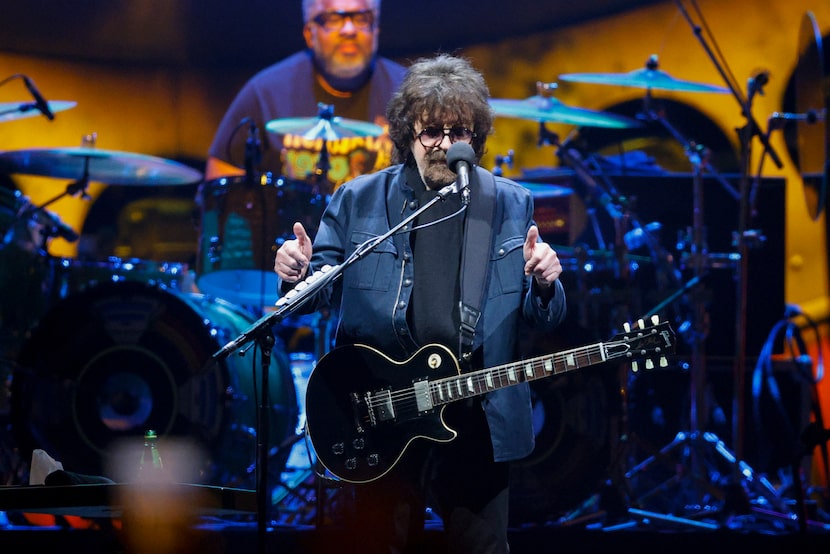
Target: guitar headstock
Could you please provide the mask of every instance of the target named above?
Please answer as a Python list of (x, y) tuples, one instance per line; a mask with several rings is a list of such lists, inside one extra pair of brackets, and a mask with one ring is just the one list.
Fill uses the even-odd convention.
[(643, 359), (645, 368), (649, 370), (655, 368), (655, 357), (660, 368), (668, 367), (668, 362), (666, 355), (674, 352), (676, 341), (675, 333), (668, 322), (661, 322), (658, 315), (653, 315), (648, 324), (643, 319), (639, 319), (633, 328), (627, 321), (623, 326), (625, 331), (614, 336), (611, 342), (620, 343), (623, 347), (625, 356), (631, 359), (631, 369), (635, 372), (639, 371), (639, 364), (638, 359)]

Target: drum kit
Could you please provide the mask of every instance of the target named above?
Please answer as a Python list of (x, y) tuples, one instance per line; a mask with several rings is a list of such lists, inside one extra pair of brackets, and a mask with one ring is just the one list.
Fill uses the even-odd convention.
[[(701, 440), (711, 402), (706, 400), (704, 341), (709, 331), (708, 291), (702, 281), (710, 270), (725, 268), (738, 275), (747, 257), (746, 245), (740, 252), (710, 253), (703, 216), (703, 174), (715, 179), (736, 203), (743, 197), (712, 167), (704, 147), (686, 138), (656, 107), (652, 92), (660, 90), (680, 93), (729, 94), (730, 88), (679, 79), (659, 69), (656, 56), (651, 56), (644, 68), (624, 73), (573, 73), (560, 75), (558, 80), (584, 84), (644, 89), (643, 110), (634, 119), (618, 114), (570, 107), (552, 97), (559, 84), (537, 82), (537, 94), (523, 100), (495, 99), (490, 102), (496, 116), (539, 122), (539, 145), (554, 145), (561, 169), (547, 174), (563, 182), (584, 202), (588, 220), (586, 233), (593, 240), (591, 245), (580, 243), (555, 246), (563, 265), (572, 326), (589, 331), (569, 342), (604, 340), (627, 322), (658, 313), (676, 321), (688, 347), (688, 364), (678, 359), (678, 368), (689, 369), (688, 418), (690, 432), (681, 432), (656, 457), (676, 452), (692, 452), (690, 459), (679, 458), (692, 476), (702, 475), (700, 464), (720, 463), (720, 469), (737, 473), (738, 462), (718, 438), (718, 449)], [(565, 509), (581, 505), (606, 483), (625, 499), (653, 497), (658, 488), (641, 469), (651, 465), (656, 456), (626, 472), (635, 455), (655, 454), (660, 446), (656, 444), (634, 453), (636, 432), (629, 426), (629, 393), (637, 382), (637, 374), (622, 368), (612, 386), (620, 414), (608, 404), (608, 382), (593, 387), (580, 380), (578, 388), (570, 391), (569, 384), (537, 390), (533, 408), (540, 413), (536, 453), (517, 467), (511, 492), (511, 512), (518, 522), (566, 514)], [(550, 122), (617, 130), (630, 130), (632, 137), (646, 125), (657, 124), (682, 146), (690, 167), (693, 205), (689, 207), (689, 225), (670, 248), (663, 246), (664, 229), (679, 222), (640, 221), (635, 204), (615, 187), (611, 172), (596, 163), (597, 156), (583, 154), (570, 139), (562, 140), (545, 126)], [(535, 201), (537, 222), (548, 230), (556, 228), (546, 216), (551, 198), (562, 194), (560, 184), (540, 184), (530, 171), (524, 177)], [(561, 439), (570, 432), (576, 437), (573, 444), (544, 450), (544, 437), (553, 427)], [(585, 409), (576, 409), (591, 421), (571, 421), (557, 406), (571, 402), (585, 404)], [(592, 406), (605, 406), (623, 426), (608, 430), (599, 421), (609, 422), (608, 412), (592, 418)], [(759, 487), (754, 492), (777, 501), (777, 494), (770, 488)], [(742, 242), (751, 240), (753, 231), (738, 229)], [(608, 461), (589, 475), (592, 465), (585, 460)], [(585, 513), (579, 508), (565, 517), (580, 518)], [(606, 436), (606, 441), (596, 441), (596, 436)], [(581, 490), (572, 483), (586, 483)], [(827, 111), (817, 110), (823, 120)], [(601, 216), (608, 224), (600, 225)]]
[[(37, 148), (0, 152), (0, 173), (8, 178), (0, 192), (0, 366), (4, 388), (0, 414), (10, 417), (15, 441), (23, 453), (41, 447), (74, 471), (86, 474), (104, 474), (115, 444), (152, 428), (165, 437), (196, 440), (206, 453), (197, 472), (206, 484), (252, 487), (256, 434), (257, 385), (244, 356), (231, 356), (217, 363), (211, 356), (255, 321), (263, 307), (276, 302), (276, 280), (272, 269), (275, 246), (290, 236), (292, 223), (298, 219), (315, 229), (327, 201), (312, 184), (263, 175), (222, 178), (204, 182), (202, 173), (181, 163), (154, 156), (96, 148), (91, 135), (79, 147)], [(90, 181), (116, 187), (183, 187), (199, 184), (199, 243), (195, 245), (198, 270), (196, 281), (187, 263), (112, 257), (94, 260), (51, 256), (48, 249), (55, 236), (75, 243), (81, 235), (48, 208), (65, 196), (86, 196)], [(269, 393), (274, 409), (269, 441), (276, 446), (297, 433), (302, 403), (297, 388), (311, 371), (307, 356), (276, 349), (271, 359)], [(379, 136), (383, 130), (374, 124), (324, 116), (270, 121), (270, 132), (298, 134), (328, 140), (356, 136)], [(67, 182), (65, 189), (42, 205), (36, 205), (15, 186), (12, 175), (46, 177)], [(0, 123), (43, 114), (34, 103), (1, 103)], [(51, 114), (74, 108), (75, 102), (52, 102), (46, 106)], [(284, 468), (289, 451), (275, 453), (277, 470)]]

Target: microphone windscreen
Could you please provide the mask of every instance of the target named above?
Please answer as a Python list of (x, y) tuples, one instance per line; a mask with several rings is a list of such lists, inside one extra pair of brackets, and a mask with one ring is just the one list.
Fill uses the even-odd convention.
[(447, 151), (447, 160), (448, 166), (453, 172), (457, 173), (457, 167), (459, 162), (463, 161), (468, 163), (471, 168), (475, 163), (475, 154), (470, 144), (463, 142), (454, 142)]

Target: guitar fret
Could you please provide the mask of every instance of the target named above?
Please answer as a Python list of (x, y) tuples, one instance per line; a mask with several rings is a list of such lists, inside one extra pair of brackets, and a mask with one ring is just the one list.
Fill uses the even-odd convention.
[(546, 358), (544, 362), (544, 369), (546, 373), (551, 373), (553, 370), (552, 358)]
[(467, 388), (468, 392), (472, 394), (476, 392), (474, 387), (473, 384), (473, 380), (470, 376), (467, 380)]
[(486, 385), (488, 389), (492, 389), (494, 385), (493, 386), (493, 381), (492, 374), (489, 370), (485, 375), (485, 379)]
[(525, 373), (527, 377), (531, 379), (535, 376), (534, 374), (533, 367), (531, 363), (526, 363), (525, 366)]
[(508, 377), (509, 381), (514, 382), (518, 380), (516, 376), (515, 368), (512, 365), (508, 370)]

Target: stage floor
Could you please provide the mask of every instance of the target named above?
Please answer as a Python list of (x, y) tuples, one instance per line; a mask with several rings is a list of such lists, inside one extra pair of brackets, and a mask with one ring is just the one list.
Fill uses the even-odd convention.
[[(147, 548), (131, 548), (127, 546), (123, 531), (112, 528), (84, 529), (61, 527), (7, 526), (0, 531), (0, 542), (3, 552), (9, 554), (51, 551), (86, 552), (104, 554), (163, 552), (214, 554), (249, 552), (340, 554), (363, 552), (360, 540), (338, 529), (301, 526), (283, 526), (269, 529), (265, 536), (264, 546), (260, 546), (260, 534), (255, 524), (231, 524), (212, 522), (184, 530), (178, 534), (175, 548), (160, 548), (159, 542), (151, 542)], [(811, 530), (804, 534), (796, 532), (779, 532), (773, 533), (739, 529), (706, 530), (689, 528), (660, 529), (647, 526), (612, 530), (549, 526), (514, 530), (510, 532), (511, 554), (570, 553), (586, 554), (631, 552), (656, 553), (698, 552), (707, 554), (725, 552), (776, 553), (825, 553), (830, 551), (830, 532)], [(433, 528), (427, 531), (425, 541), (419, 551), (425, 554), (444, 552), (442, 529)]]

